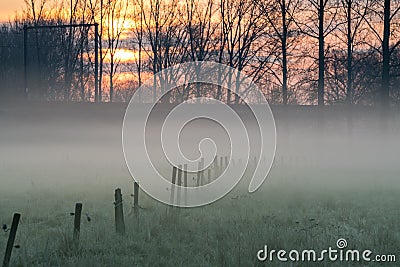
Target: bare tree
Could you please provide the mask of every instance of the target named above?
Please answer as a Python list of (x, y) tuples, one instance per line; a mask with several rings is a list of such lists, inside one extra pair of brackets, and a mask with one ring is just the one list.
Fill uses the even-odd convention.
[(172, 40), (168, 39), (173, 36), (172, 33), (177, 27), (177, 1), (175, 0), (170, 1), (162, 0), (152, 0), (148, 1), (139, 1), (138, 3), (141, 7), (143, 11), (143, 34), (146, 41), (143, 45), (144, 50), (150, 62), (150, 70), (152, 71), (154, 78), (153, 101), (155, 101), (157, 97), (157, 85), (156, 74), (164, 68), (170, 63), (167, 56), (170, 52), (169, 49), (172, 45)]
[(117, 59), (115, 56), (121, 44), (121, 39), (122, 35), (126, 29), (125, 24), (127, 16), (129, 1), (123, 0), (108, 0), (107, 3), (106, 20), (107, 18), (107, 35), (106, 33), (108, 47), (107, 48), (107, 52), (109, 56), (108, 72), (109, 76), (109, 101), (112, 102), (113, 100), (114, 86), (114, 78), (120, 64), (120, 59)]
[(357, 85), (354, 80), (359, 73), (355, 73), (356, 65), (361, 63), (363, 57), (367, 57), (371, 54), (365, 48), (365, 41), (367, 32), (365, 26), (364, 19), (368, 13), (368, 9), (371, 1), (369, 0), (362, 1), (348, 0), (341, 0), (338, 16), (338, 20), (340, 20), (340, 24), (332, 34), (331, 39), (335, 39), (332, 45), (335, 47), (331, 52), (326, 64), (326, 69), (327, 81), (329, 84), (329, 90), (327, 90), (326, 100), (331, 103), (336, 102), (345, 102), (349, 105), (353, 104)]
[(105, 58), (107, 55), (107, 53), (103, 53), (103, 38), (106, 27), (105, 23), (106, 19), (106, 11), (107, 7), (104, 3), (104, 0), (87, 0), (88, 8), (90, 12), (90, 21), (93, 23), (98, 23), (99, 25), (98, 40), (99, 38), (99, 78), (98, 91), (96, 92), (94, 97), (96, 102), (102, 102), (102, 87), (103, 83), (104, 63)]
[[(36, 78), (36, 91), (52, 90), (48, 96), (58, 94), (55, 90), (63, 92), (62, 99), (66, 101), (77, 98), (75, 92), (79, 58), (82, 57), (82, 41), (85, 35), (82, 30), (71, 26), (70, 27), (55, 29), (44, 29), (34, 28), (35, 44), (36, 50), (34, 54), (36, 55)], [(64, 2), (49, 3), (44, 0), (39, 2), (33, 0), (29, 1), (25, 1), (26, 6), (25, 17), (25, 23), (35, 26), (68, 24), (72, 24), (82, 19), (78, 18), (83, 16), (81, 10), (78, 11), (78, 7), (83, 0), (73, 0), (69, 1), (69, 15), (65, 14), (65, 7)], [(55, 86), (56, 80), (60, 80), (61, 77), (63, 80), (63, 87)], [(54, 47), (53, 52), (46, 50), (51, 43)], [(81, 85), (84, 83), (81, 78)], [(54, 78), (58, 75), (58, 79)], [(81, 66), (83, 65), (81, 60)]]
[[(46, 0), (42, 0), (39, 2), (35, 0), (24, 0), (25, 4), (25, 6), (24, 15), (27, 21), (32, 21), (33, 25), (37, 26), (38, 25), (39, 25), (44, 15), (44, 9), (46, 4)], [(40, 55), (41, 53), (41, 49), (39, 43), (39, 34), (37, 30), (35, 30), (35, 34), (36, 52), (38, 56), (37, 58), (38, 60), (38, 66), (39, 70), (38, 73), (40, 74), (41, 67), (42, 67)], [(40, 88), (40, 82), (41, 80), (39, 76), (38, 79), (38, 84)]]
[[(258, 57), (260, 53), (266, 45), (266, 43), (258, 42), (263, 35), (266, 26), (260, 15), (260, 11), (253, 1), (247, 0), (221, 0), (220, 5), (220, 11), (222, 34), (221, 44), (227, 55), (226, 65), (235, 68), (239, 71), (245, 71), (250, 77), (260, 73), (260, 70), (264, 70), (263, 60), (259, 61), (261, 58), (265, 59), (268, 57)], [(239, 96), (237, 95), (240, 84), (240, 76), (237, 76), (235, 83), (235, 103), (239, 103)], [(231, 104), (231, 91), (228, 89), (226, 103)], [(233, 84), (232, 77), (228, 77), (228, 84)], [(254, 65), (251, 64), (258, 60), (258, 64)]]
[[(64, 98), (68, 102), (70, 99), (71, 89), (73, 77), (73, 73), (76, 65), (79, 54), (78, 49), (74, 46), (76, 45), (75, 34), (76, 29), (74, 27), (70, 26), (68, 31), (66, 43), (66, 49), (64, 54), (65, 64), (64, 81), (65, 79)], [(79, 0), (70, 0), (70, 7), (69, 26), (76, 22), (77, 16), (77, 9)]]
[[(215, 46), (215, 35), (218, 25), (211, 22), (215, 12), (214, 0), (208, 0), (203, 3), (193, 0), (186, 0), (186, 13), (187, 15), (185, 24), (189, 39), (188, 41), (189, 45), (189, 58), (193, 61), (203, 61), (209, 58), (216, 47)], [(202, 86), (198, 82), (196, 85), (196, 93), (197, 97), (201, 97), (201, 90)], [(199, 76), (199, 73), (195, 74)]]
[(341, 5), (343, 10), (345, 14), (345, 20), (346, 26), (344, 31), (339, 28), (344, 35), (346, 36), (345, 41), (347, 48), (347, 64), (346, 68), (347, 74), (347, 80), (346, 101), (349, 105), (353, 104), (354, 99), (353, 72), (353, 56), (355, 47), (357, 44), (356, 39), (362, 30), (363, 23), (368, 11), (370, 0), (366, 0), (362, 2), (353, 0), (341, 0)]
[[(275, 0), (268, 3), (260, 1), (255, 1), (260, 7), (265, 18), (267, 19), (273, 30), (269, 37), (277, 39), (281, 48), (280, 52), (281, 60), (281, 77), (277, 77), (281, 84), (282, 90), (282, 103), (287, 106), (288, 100), (288, 63), (289, 49), (296, 43), (292, 40), (297, 36), (297, 29), (294, 28), (294, 13), (296, 13), (300, 3), (300, 0)], [(274, 73), (275, 77), (279, 75)]]
[[(143, 83), (142, 79), (142, 75), (144, 67), (143, 60), (143, 48), (144, 42), (143, 44), (144, 38), (143, 34), (144, 26), (144, 13), (143, 6), (144, 8), (143, 0), (138, 0), (140, 4), (136, 3), (133, 5), (133, 9), (132, 20), (134, 21), (133, 34), (132, 42), (134, 51), (136, 51), (137, 55), (135, 58), (136, 72), (138, 79), (138, 87), (140, 87)], [(141, 103), (142, 99), (141, 91), (139, 91), (139, 100)]]
[(317, 40), (318, 44), (318, 91), (317, 89), (318, 97), (318, 105), (323, 106), (324, 104), (325, 80), (325, 56), (326, 50), (325, 43), (326, 37), (332, 33), (337, 28), (340, 23), (337, 22), (338, 4), (338, 0), (306, 0), (299, 13), (298, 17), (295, 21), (299, 29), (307, 36), (312, 39)]
[(391, 62), (393, 59), (393, 55), (396, 54), (396, 49), (400, 46), (399, 31), (398, 27), (394, 26), (398, 24), (400, 12), (400, 1), (396, 0), (387, 0), (381, 1), (375, 0), (371, 2), (369, 9), (369, 15), (364, 20), (368, 27), (372, 36), (375, 36), (377, 43), (371, 41), (367, 43), (368, 46), (380, 54), (382, 58), (381, 85), (380, 96), (380, 104), (384, 107), (390, 104), (390, 100), (391, 66)]

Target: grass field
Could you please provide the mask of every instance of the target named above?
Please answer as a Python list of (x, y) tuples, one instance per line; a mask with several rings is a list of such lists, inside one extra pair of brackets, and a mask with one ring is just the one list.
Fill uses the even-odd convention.
[[(379, 172), (360, 172), (355, 176), (345, 178), (347, 171), (342, 170), (333, 175), (320, 170), (309, 171), (308, 167), (275, 166), (267, 181), (255, 194), (247, 194), (243, 185), (237, 188), (221, 200), (206, 207), (190, 209), (172, 209), (142, 194), (140, 198), (140, 226), (135, 228), (130, 195), (132, 190), (128, 178), (120, 184), (123, 189), (127, 231), (126, 236), (122, 237), (115, 233), (113, 211), (113, 188), (111, 183), (95, 186), (91, 185), (81, 186), (77, 189), (52, 187), (41, 190), (32, 185), (32, 189), (16, 194), (2, 191), (0, 215), (3, 223), (10, 223), (12, 212), (19, 211), (22, 215), (16, 243), (22, 247), (13, 251), (13, 266), (255, 266), (260, 265), (255, 254), (266, 245), (275, 249), (311, 249), (320, 250), (335, 246), (337, 238), (346, 238), (350, 248), (369, 249), (376, 253), (398, 255), (400, 244), (399, 224), (400, 212), (398, 173), (387, 174), (383, 180)], [(83, 218), (80, 247), (76, 249), (71, 245), (73, 217), (69, 215), (77, 201), (83, 202)], [(0, 251), (5, 251), (7, 233), (1, 234)], [(309, 266), (310, 263), (296, 263), (295, 266)], [(339, 262), (332, 265), (338, 266), (351, 265)], [(276, 262), (271, 265), (279, 266), (283, 263)], [(331, 263), (314, 263), (320, 266)], [(120, 176), (127, 175), (121, 171)]]

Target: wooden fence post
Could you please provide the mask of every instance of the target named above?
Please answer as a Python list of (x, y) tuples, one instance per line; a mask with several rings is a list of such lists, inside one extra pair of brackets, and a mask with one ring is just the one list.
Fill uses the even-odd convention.
[(219, 171), (219, 175), (222, 173), (224, 168), (223, 163), (223, 158), (221, 155), (220, 160)]
[(217, 154), (214, 158), (213, 164), (214, 174), (215, 172), (215, 177), (219, 176), (218, 175), (218, 157)]
[(8, 240), (5, 255), (3, 261), (3, 267), (9, 267), (10, 260), (11, 258), (12, 250), (14, 246), (14, 243), (18, 226), (20, 218), (21, 215), (19, 213), (15, 213), (13, 216), (13, 220), (12, 223)]
[(187, 164), (184, 164), (184, 188), (185, 186), (184, 193), (185, 205), (187, 205), (187, 195), (188, 179), (188, 174), (187, 170), (188, 166)]
[(115, 209), (115, 220), (116, 232), (119, 234), (125, 234), (125, 227), (123, 209), (122, 196), (121, 189), (119, 188), (115, 190), (115, 203), (114, 201)]
[(209, 167), (208, 172), (208, 183), (211, 183), (211, 170)]
[(225, 156), (225, 167), (227, 167), (229, 162), (228, 160), (228, 156)]
[(175, 190), (176, 180), (177, 172), (177, 168), (178, 167), (174, 166), (173, 165), (172, 178), (171, 192), (170, 201), (172, 208), (173, 206), (172, 204), (175, 203)]
[(81, 219), (82, 207), (82, 203), (76, 203), (75, 206), (74, 221), (73, 240), (75, 246), (77, 246), (79, 245), (80, 229)]
[(178, 183), (177, 194), (177, 205), (180, 206), (181, 196), (182, 177), (182, 165), (179, 165), (178, 168), (178, 181), (177, 185)]
[(136, 222), (137, 226), (139, 222), (139, 184), (136, 182), (134, 182), (134, 215)]
[(204, 158), (201, 158), (201, 170), (200, 174), (201, 178), (201, 183), (199, 184), (203, 185), (205, 184), (204, 173), (204, 169), (203, 171), (204, 167)]
[(197, 187), (201, 186), (200, 185), (201, 179), (201, 170), (200, 172), (201, 168), (201, 161), (198, 162), (197, 177)]

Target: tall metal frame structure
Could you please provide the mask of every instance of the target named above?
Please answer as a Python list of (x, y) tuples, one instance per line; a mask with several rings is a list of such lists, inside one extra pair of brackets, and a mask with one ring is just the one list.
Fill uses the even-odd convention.
[(91, 24), (77, 24), (55, 25), (50, 25), (32, 26), (24, 25), (23, 30), (23, 37), (24, 43), (23, 47), (24, 51), (23, 50), (24, 70), (24, 95), (26, 100), (28, 100), (28, 92), (27, 69), (27, 55), (28, 51), (27, 48), (27, 44), (28, 30), (35, 29), (68, 28), (91, 27), (95, 27), (95, 75), (94, 73), (95, 79), (95, 102), (100, 102), (101, 89), (101, 85), (99, 83), (99, 28), (99, 23), (93, 23)]

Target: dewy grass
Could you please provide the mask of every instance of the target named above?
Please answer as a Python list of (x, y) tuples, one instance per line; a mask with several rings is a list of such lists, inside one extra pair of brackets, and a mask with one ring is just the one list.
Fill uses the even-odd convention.
[[(263, 187), (254, 194), (247, 194), (245, 181), (222, 199), (211, 205), (192, 209), (183, 209), (179, 212), (167, 215), (168, 207), (155, 201), (142, 193), (140, 200), (140, 228), (135, 227), (134, 218), (130, 213), (131, 205), (130, 193), (132, 189), (128, 179), (122, 181), (122, 185), (127, 233), (124, 237), (115, 234), (113, 212), (113, 183), (106, 185), (80, 187), (78, 192), (63, 190), (48, 192), (37, 189), (14, 198), (11, 194), (1, 193), (0, 202), (8, 205), (2, 205), (0, 217), (7, 224), (14, 210), (21, 211), (22, 219), (15, 243), (22, 247), (13, 251), (13, 264), (21, 266), (224, 266), (254, 266), (262, 263), (258, 262), (256, 253), (266, 245), (278, 249), (311, 249), (318, 250), (335, 245), (336, 239), (345, 238), (351, 248), (369, 249), (379, 253), (399, 253), (400, 238), (396, 231), (399, 214), (399, 206), (398, 195), (400, 184), (389, 177), (385, 178), (365, 175), (348, 180), (346, 188), (343, 185), (345, 178), (329, 174), (318, 175), (318, 171), (313, 172), (297, 171), (296, 179), (290, 178), (294, 168), (275, 168)], [(81, 228), (80, 247), (75, 249), (71, 242), (74, 218), (68, 215), (73, 209), (75, 201), (83, 201), (83, 214), (90, 214), (90, 222), (83, 217)], [(7, 235), (1, 234), (0, 251), (4, 251)], [(58, 221), (51, 217), (55, 214), (67, 216)], [(267, 263), (273, 266), (281, 266), (279, 261)], [(309, 266), (310, 263), (295, 263), (301, 266)], [(332, 265), (341, 266), (339, 262)], [(379, 188), (374, 181), (379, 182)]]

